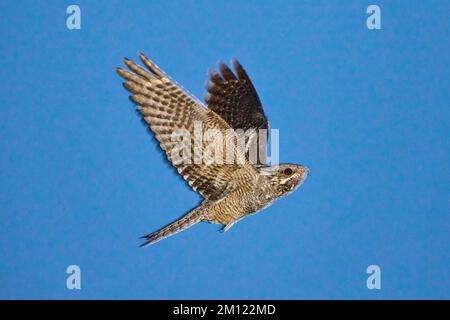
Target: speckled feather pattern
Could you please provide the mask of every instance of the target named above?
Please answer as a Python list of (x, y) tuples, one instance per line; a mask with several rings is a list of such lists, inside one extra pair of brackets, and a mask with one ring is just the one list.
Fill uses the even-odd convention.
[(258, 96), (247, 74), (236, 59), (233, 63), (237, 76), (224, 64), (220, 65), (220, 73), (211, 72), (206, 99), (207, 107), (170, 78), (155, 64), (141, 53), (140, 58), (147, 70), (127, 58), (123, 60), (128, 69), (117, 68), (117, 73), (126, 81), (122, 84), (131, 94), (130, 98), (137, 105), (137, 109), (143, 120), (155, 135), (170, 162), (174, 165), (179, 173), (195, 191), (199, 192), (204, 199), (200, 205), (178, 220), (144, 237), (146, 241), (144, 245), (151, 244), (183, 230), (201, 221), (223, 224), (226, 228), (246, 216), (259, 210), (274, 200), (277, 186), (270, 183), (279, 172), (278, 168), (261, 174), (260, 169), (249, 163), (244, 151), (236, 147), (233, 152), (236, 159), (242, 159), (240, 163), (232, 164), (204, 163), (189, 163), (177, 161), (171, 157), (179, 144), (171, 138), (174, 130), (183, 129), (189, 132), (192, 146), (196, 145), (194, 130), (194, 123), (200, 121), (205, 129), (217, 129), (225, 136), (228, 129), (268, 128), (268, 123)]

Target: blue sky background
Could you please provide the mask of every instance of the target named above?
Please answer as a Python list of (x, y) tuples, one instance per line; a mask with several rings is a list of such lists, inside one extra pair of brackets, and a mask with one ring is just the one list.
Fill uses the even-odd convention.
[[(192, 1), (76, 1), (82, 11), (82, 30), (69, 31), (66, 27), (68, 1), (3, 1), (0, 5), (1, 104), (0, 111), (0, 298), (148, 298), (152, 299), (205, 298), (244, 298), (309, 299), (450, 298), (449, 116), (450, 60), (448, 1), (335, 1)], [(114, 70), (124, 56), (135, 59), (139, 51), (145, 52), (182, 85), (202, 99), (207, 70), (215, 67), (218, 61), (238, 57), (253, 79), (273, 128), (280, 128), (280, 162), (303, 163), (312, 171), (302, 188), (259, 214), (242, 221), (225, 234), (218, 233), (219, 226), (204, 223), (146, 249), (139, 248), (139, 236), (158, 229), (195, 206), (201, 200), (166, 164), (163, 156), (141, 124)], [(376, 31), (366, 29), (366, 7), (374, 2), (382, 9), (382, 30)], [(382, 267), (382, 290), (366, 289), (366, 268), (373, 263)], [(82, 274), (82, 290), (66, 290), (67, 265), (79, 264)]]

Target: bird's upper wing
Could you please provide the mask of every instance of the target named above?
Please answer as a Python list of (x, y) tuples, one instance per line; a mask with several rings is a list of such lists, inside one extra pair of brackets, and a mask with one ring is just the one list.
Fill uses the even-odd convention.
[[(258, 129), (269, 129), (268, 121), (257, 93), (250, 79), (242, 65), (234, 58), (232, 62), (235, 70), (235, 74), (225, 63), (219, 63), (219, 68), (220, 72), (210, 71), (205, 99), (207, 106), (220, 116), (234, 129), (241, 129), (245, 131), (252, 129), (258, 134)], [(257, 164), (262, 162), (266, 163), (267, 147), (267, 131), (260, 137), (265, 139), (258, 144), (262, 149), (259, 154), (265, 158), (259, 159)], [(253, 139), (257, 137), (253, 135), (252, 142), (257, 143)], [(248, 151), (246, 156), (248, 160)]]
[[(138, 110), (144, 121), (154, 133), (156, 138), (160, 143), (160, 147), (164, 150), (169, 160), (176, 168), (179, 173), (189, 184), (193, 189), (197, 191), (206, 199), (215, 199), (221, 196), (228, 187), (229, 177), (234, 171), (244, 169), (240, 171), (252, 175), (257, 173), (252, 166), (244, 161), (239, 164), (232, 164), (208, 163), (209, 159), (203, 159), (199, 162), (193, 160), (194, 146), (203, 145), (197, 140), (204, 138), (194, 133), (195, 122), (201, 123), (203, 131), (210, 129), (218, 129), (222, 133), (230, 129), (229, 125), (219, 116), (214, 112), (206, 108), (196, 99), (166, 75), (163, 71), (144, 55), (140, 53), (140, 58), (148, 70), (145, 69), (128, 59), (123, 60), (129, 71), (117, 67), (118, 74), (125, 79), (124, 87), (133, 94), (129, 97), (137, 104)], [(180, 142), (173, 138), (174, 130), (182, 130), (189, 135), (190, 160), (181, 161), (185, 158), (180, 157)], [(235, 148), (235, 156), (243, 158), (243, 151)]]

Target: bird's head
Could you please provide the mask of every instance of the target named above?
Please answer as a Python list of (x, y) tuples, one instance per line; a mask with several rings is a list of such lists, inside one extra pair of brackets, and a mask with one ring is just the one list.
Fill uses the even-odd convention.
[(261, 173), (269, 176), (271, 181), (272, 185), (277, 192), (278, 197), (288, 194), (293, 191), (301, 185), (307, 177), (309, 170), (307, 167), (301, 165), (289, 164), (283, 164), (276, 166), (267, 168), (265, 172), (261, 172)]

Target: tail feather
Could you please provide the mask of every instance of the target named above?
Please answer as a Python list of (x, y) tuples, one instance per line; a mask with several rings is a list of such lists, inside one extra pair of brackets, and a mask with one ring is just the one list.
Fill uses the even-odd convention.
[(147, 240), (140, 247), (146, 247), (166, 238), (171, 236), (184, 230), (192, 226), (201, 221), (203, 213), (204, 206), (200, 205), (202, 206), (197, 207), (181, 218), (162, 228), (156, 231), (140, 238)]

